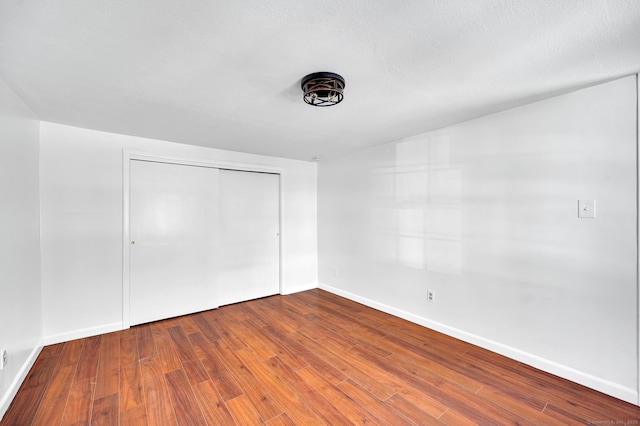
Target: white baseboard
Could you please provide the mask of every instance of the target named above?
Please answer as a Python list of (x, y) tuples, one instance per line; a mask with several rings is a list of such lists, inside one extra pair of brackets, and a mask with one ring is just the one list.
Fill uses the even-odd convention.
[(288, 286), (280, 293), (283, 295), (287, 295), (296, 293), (313, 289), (318, 288), (318, 283), (316, 282), (312, 282), (314, 283), (310, 283), (294, 286)]
[(53, 335), (45, 336), (44, 341), (44, 345), (49, 345), (78, 339), (112, 332), (124, 329), (123, 325), (120, 321), (116, 323), (106, 324), (100, 326), (80, 329)]
[(17, 374), (4, 395), (3, 394), (0, 400), (0, 421), (1, 421), (18, 391), (20, 387), (37, 358), (43, 347), (42, 345), (37, 345), (31, 352), (19, 370)]
[(639, 397), (638, 390), (626, 387), (538, 356), (462, 330), (442, 324), (397, 308), (392, 307), (325, 284), (319, 283), (318, 288), (346, 298), (434, 330), (524, 363), (539, 369), (588, 387), (639, 406)]

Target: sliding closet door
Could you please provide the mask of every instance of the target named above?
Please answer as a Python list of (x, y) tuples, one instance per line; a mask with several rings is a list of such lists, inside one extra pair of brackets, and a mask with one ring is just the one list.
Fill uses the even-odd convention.
[(220, 170), (219, 177), (220, 182), (219, 189), (219, 240), (220, 238), (218, 281), (220, 285), (220, 305), (249, 300), (279, 293), (279, 175), (273, 174), (226, 170)]
[(216, 294), (218, 199), (218, 169), (132, 160), (130, 166), (130, 322), (134, 325), (209, 309), (219, 305)]

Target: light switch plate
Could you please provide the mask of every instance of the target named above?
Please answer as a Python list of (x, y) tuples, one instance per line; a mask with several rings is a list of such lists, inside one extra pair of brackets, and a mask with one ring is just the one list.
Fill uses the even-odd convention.
[(578, 218), (595, 218), (596, 216), (595, 203), (595, 199), (587, 199), (583, 200), (578, 200)]

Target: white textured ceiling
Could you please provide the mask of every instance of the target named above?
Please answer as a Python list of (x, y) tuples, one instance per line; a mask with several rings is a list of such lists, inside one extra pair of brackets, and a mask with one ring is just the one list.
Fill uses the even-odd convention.
[[(401, 138), (613, 78), (640, 71), (640, 0), (364, 0), (358, 1), (302, 0), (1, 0), (0, 5), (0, 75), (42, 120), (107, 131), (225, 149), (307, 160), (316, 156), (330, 157)], [(322, 109), (304, 104), (299, 84), (302, 76), (315, 71), (339, 72), (346, 80), (345, 100), (337, 106)]]

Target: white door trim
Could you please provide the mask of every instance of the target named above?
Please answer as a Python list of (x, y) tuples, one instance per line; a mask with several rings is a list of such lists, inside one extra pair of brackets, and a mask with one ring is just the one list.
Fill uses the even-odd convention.
[(285, 176), (283, 168), (261, 164), (243, 163), (219, 160), (183, 157), (166, 154), (152, 153), (127, 149), (123, 149), (123, 232), (122, 247), (123, 251), (122, 306), (122, 329), (130, 328), (130, 202), (130, 164), (131, 160), (149, 161), (174, 164), (254, 172), (271, 173), (280, 175), (279, 184), (279, 226), (280, 230), (279, 253), (279, 293), (283, 295), (284, 257), (283, 249), (285, 236), (283, 232), (284, 216), (284, 184)]
[(636, 285), (637, 301), (636, 305), (637, 335), (637, 342), (636, 353), (638, 365), (637, 370), (637, 398), (636, 405), (640, 406), (640, 74), (636, 74), (636, 176), (637, 180), (636, 193), (636, 254), (637, 258), (636, 271)]

